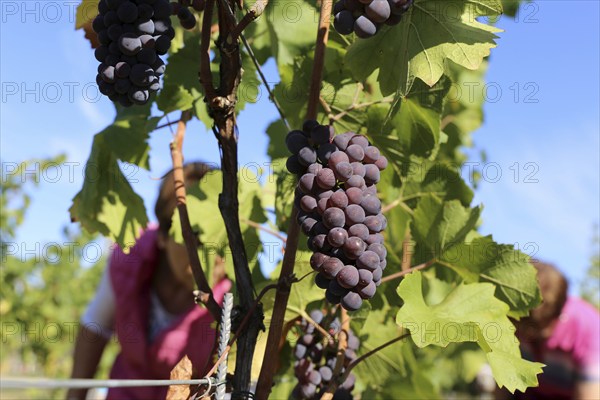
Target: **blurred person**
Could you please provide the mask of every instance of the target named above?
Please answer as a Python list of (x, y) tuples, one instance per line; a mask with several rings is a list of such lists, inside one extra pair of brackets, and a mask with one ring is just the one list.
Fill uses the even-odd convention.
[(568, 295), (568, 282), (561, 272), (553, 265), (542, 262), (532, 262), (536, 269), (543, 300), (541, 305), (531, 311), (529, 316), (516, 322), (517, 336), (520, 340), (523, 358), (545, 364), (542, 374), (538, 376), (539, 386), (515, 395), (516, 399), (551, 399), (555, 400), (566, 399), (600, 399), (600, 315), (597, 309), (580, 298)]
[[(81, 325), (75, 346), (72, 378), (93, 378), (106, 344), (114, 334), (118, 340), (121, 349), (113, 364), (110, 375), (110, 379), (169, 379), (171, 369), (187, 354), (196, 368), (207, 368), (211, 358), (216, 334), (211, 325), (213, 318), (206, 308), (195, 305), (193, 295), (194, 281), (185, 246), (176, 243), (169, 233), (176, 204), (173, 171), (169, 171), (161, 184), (155, 210), (159, 225), (149, 225), (127, 255), (117, 247), (112, 253), (96, 294), (81, 319)], [(168, 387), (146, 387), (142, 388), (109, 388), (107, 399), (165, 399)], [(185, 185), (197, 183), (210, 169), (203, 163), (191, 163), (184, 166)], [(231, 281), (222, 278), (213, 288), (214, 297), (220, 305), (223, 297), (231, 287)], [(67, 394), (68, 399), (85, 399), (88, 390), (70, 390)], [(201, 375), (207, 371), (198, 371)]]

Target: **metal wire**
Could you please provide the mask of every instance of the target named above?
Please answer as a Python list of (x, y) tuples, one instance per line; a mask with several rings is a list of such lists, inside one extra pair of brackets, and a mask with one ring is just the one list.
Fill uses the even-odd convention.
[[(231, 321), (231, 313), (233, 305), (233, 295), (230, 293), (226, 293), (224, 297), (223, 311), (221, 324), (219, 346), (219, 357), (224, 353), (229, 342), (232, 324)], [(218, 366), (217, 373), (217, 381), (225, 381), (227, 372), (227, 357), (225, 357), (222, 363)], [(216, 400), (224, 400), (226, 391), (226, 385), (217, 387), (216, 396)]]
[(224, 386), (225, 381), (217, 381), (212, 378), (208, 378), (189, 380), (121, 380), (117, 379), (111, 380), (83, 379), (62, 379), (28, 378), (0, 378), (0, 386), (4, 389), (29, 389), (33, 388), (44, 389), (57, 389), (64, 388), (69, 389), (98, 388), (137, 387), (169, 386), (174, 385), (201, 385)]

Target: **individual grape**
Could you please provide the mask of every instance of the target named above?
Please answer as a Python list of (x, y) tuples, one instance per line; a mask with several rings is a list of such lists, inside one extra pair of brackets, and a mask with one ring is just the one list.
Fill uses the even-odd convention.
[(309, 346), (313, 343), (315, 339), (315, 335), (310, 333), (307, 333), (301, 337), (301, 343), (308, 347)]
[(313, 383), (308, 383), (308, 384), (301, 386), (300, 393), (306, 398), (312, 398), (316, 393), (316, 387)]
[(366, 215), (376, 215), (380, 213), (381, 209), (381, 202), (377, 196), (369, 194), (369, 195), (364, 196), (361, 202), (361, 206), (365, 211)]
[[(341, 286), (336, 279), (332, 279), (334, 280), (331, 280), (327, 289), (329, 291), (334, 295), (337, 296), (342, 297), (346, 295), (349, 291), (349, 290)], [(338, 276), (339, 278), (339, 274), (338, 272)]]
[(384, 240), (383, 236), (381, 234), (377, 233), (375, 234), (370, 234), (368, 239), (365, 242), (369, 245), (377, 243), (382, 244), (383, 244)]
[(340, 286), (347, 289), (351, 289), (357, 285), (359, 281), (359, 275), (358, 271), (354, 266), (350, 265), (345, 265), (340, 271), (337, 275), (336, 279)]
[(356, 237), (363, 240), (363, 241), (367, 239), (370, 233), (368, 228), (364, 224), (360, 223), (362, 224), (355, 224), (349, 227), (348, 232), (350, 236), (355, 237)]
[(322, 223), (324, 222), (319, 221), (314, 225), (313, 230), (315, 234), (322, 234), (326, 235), (329, 231), (329, 229)]
[(317, 222), (318, 221), (312, 218), (306, 218), (301, 224), (301, 228), (304, 234), (309, 235), (313, 230), (313, 228)]
[(345, 219), (348, 225), (361, 224), (365, 219), (365, 212), (361, 206), (354, 204), (350, 204), (345, 210)]
[(325, 252), (330, 251), (331, 247), (327, 240), (327, 235), (323, 234), (318, 234), (312, 238), (313, 239), (309, 238), (309, 243), (311, 243), (311, 247), (313, 247), (315, 252)]
[(155, 20), (162, 19), (168, 19), (171, 13), (171, 8), (169, 3), (165, 1), (159, 1), (161, 0), (154, 2), (153, 9), (154, 7), (154, 16)]
[[(146, 35), (142, 35), (139, 37), (142, 44), (142, 48), (151, 49), (155, 48), (155, 39), (152, 35), (148, 34), (144, 34)], [(157, 60), (160, 60), (161, 64), (160, 66), (164, 66), (164, 64), (160, 58), (157, 58)], [(153, 65), (153, 67), (155, 70), (155, 72), (159, 72), (157, 70), (158, 68)]]
[(315, 283), (319, 288), (323, 289), (327, 289), (329, 285), (330, 279), (326, 277), (324, 273), (323, 272), (319, 272), (315, 277)]
[(336, 178), (340, 181), (345, 182), (353, 175), (353, 169), (350, 163), (346, 162), (341, 162), (337, 164), (336, 164), (334, 168)]
[(111, 66), (106, 66), (100, 74), (103, 81), (107, 83), (114, 83), (115, 81), (115, 67)]
[(391, 13), (390, 5), (387, 0), (373, 0), (371, 3), (365, 6), (365, 12), (368, 17), (372, 22), (377, 23), (382, 23), (386, 21), (389, 17)]
[(118, 79), (115, 83), (115, 91), (120, 94), (124, 94), (128, 93), (130, 88), (131, 88), (131, 83), (129, 79)]
[(379, 149), (373, 146), (368, 146), (365, 150), (365, 154), (364, 161), (368, 163), (374, 163), (379, 159), (380, 155), (380, 153)]
[(157, 53), (157, 54), (162, 55), (166, 54), (171, 44), (171, 38), (170, 38), (166, 35), (158, 35), (160, 36), (155, 36), (155, 49)]
[(358, 175), (362, 177), (364, 177), (366, 172), (365, 165), (360, 162), (353, 162), (351, 163), (352, 169), (352, 174), (354, 175)]
[(320, 199), (317, 204), (317, 212), (322, 216), (329, 206), (328, 205), (328, 199), (324, 198), (322, 199)]
[(153, 7), (148, 4), (138, 4), (138, 19), (143, 20), (147, 20), (151, 19), (154, 15), (154, 11)]
[(360, 342), (359, 338), (350, 331), (348, 336), (347, 345), (348, 349), (354, 350), (354, 351), (358, 350), (360, 346)]
[(299, 162), (297, 156), (293, 155), (293, 156), (289, 157), (286, 162), (286, 167), (289, 172), (293, 174), (300, 174), (304, 172), (305, 171), (305, 167), (301, 164)]
[(349, 374), (345, 381), (340, 385), (340, 388), (344, 390), (352, 390), (352, 389), (354, 386), (356, 378), (354, 374)]
[(372, 164), (366, 164), (365, 167), (366, 171), (364, 180), (367, 185), (372, 185), (378, 183), (380, 179), (380, 171), (379, 169), (376, 165)]
[(192, 0), (192, 4), (191, 4), (193, 9), (198, 12), (202, 12), (204, 10), (205, 6), (205, 0)]
[(325, 254), (318, 252), (314, 252), (316, 253), (313, 253), (310, 259), (310, 264), (313, 269), (313, 270), (317, 271), (321, 268), (323, 264), (323, 263), (330, 257)]
[(300, 203), (300, 207), (303, 211), (308, 212), (312, 212), (316, 211), (317, 207), (317, 201), (314, 197), (307, 195), (306, 195), (301, 198)]
[(325, 291), (325, 296), (328, 302), (333, 305), (338, 304), (339, 304), (341, 300), (341, 296), (337, 296), (328, 290)]
[(340, 190), (335, 192), (334, 192), (328, 200), (327, 205), (329, 207), (333, 207), (337, 208), (344, 209), (348, 206), (348, 198), (345, 193), (344, 191)]
[(307, 352), (307, 348), (305, 345), (298, 343), (295, 348), (294, 351), (294, 355), (297, 359), (301, 359), (304, 358)]
[(375, 281), (380, 281), (382, 277), (383, 272), (381, 268), (379, 267), (377, 267), (372, 273), (374, 282)]
[(328, 164), (329, 168), (335, 168), (336, 165), (342, 162), (349, 162), (349, 159), (347, 154), (341, 151), (335, 151), (335, 152), (331, 154)]
[(359, 281), (357, 285), (356, 286), (360, 288), (362, 288), (366, 286), (373, 281), (373, 273), (370, 271), (366, 269), (360, 269), (358, 270), (359, 276)]
[(354, 292), (350, 292), (344, 296), (341, 300), (341, 303), (344, 308), (350, 311), (355, 311), (359, 309), (362, 305), (363, 300), (359, 294)]
[(344, 185), (346, 189), (353, 187), (358, 188), (362, 188), (365, 184), (365, 179), (359, 175), (352, 175), (345, 183)]
[(324, 212), (323, 219), (324, 226), (330, 229), (337, 227), (343, 227), (346, 222), (346, 218), (343, 210), (333, 207), (335, 208), (329, 208)]
[(135, 56), (142, 48), (142, 44), (140, 39), (137, 35), (133, 34), (124, 34), (119, 38), (118, 43), (119, 47), (123, 54), (130, 56)]
[(142, 105), (144, 104), (148, 101), (149, 97), (149, 91), (141, 88), (133, 88), (128, 92), (129, 98), (134, 104)]
[(320, 125), (316, 120), (306, 120), (303, 124), (302, 130), (308, 138), (310, 138), (312, 129)]
[(363, 191), (363, 196), (370, 195), (377, 195), (377, 189), (375, 184), (371, 185), (366, 185), (366, 187), (362, 189)]
[(301, 131), (294, 130), (288, 133), (285, 140), (288, 150), (293, 154), (298, 154), (301, 149), (309, 146), (308, 140)]
[(355, 21), (354, 27), (354, 31), (358, 37), (365, 39), (365, 38), (369, 38), (373, 36), (377, 33), (377, 29), (376, 25), (365, 16), (361, 14)]
[(111, 42), (108, 47), (109, 51), (110, 54), (112, 55), (119, 56), (121, 53), (119, 46), (116, 42)]
[(125, 62), (120, 62), (116, 64), (115, 69), (115, 73), (118, 79), (119, 78), (126, 78), (128, 77), (131, 70), (131, 68), (129, 64)]
[(363, 6), (360, 1), (356, 0), (344, 0), (344, 5), (346, 9), (352, 12), (357, 11), (361, 11), (363, 10)]
[(322, 380), (322, 378), (319, 372), (314, 370), (309, 373), (308, 378), (309, 382), (315, 386), (320, 384)]
[(103, 20), (104, 26), (109, 27), (112, 25), (120, 23), (119, 22), (119, 17), (118, 17), (116, 12), (112, 10), (104, 14)]
[(331, 154), (337, 150), (336, 146), (330, 143), (326, 143), (324, 144), (319, 146), (317, 153), (318, 158), (323, 164), (327, 164)]
[(384, 260), (380, 261), (380, 268), (383, 270), (385, 270), (387, 266), (387, 261), (386, 259), (382, 259)]
[(333, 247), (338, 248), (343, 246), (346, 241), (348, 237), (347, 231), (344, 228), (337, 227), (330, 230), (327, 236), (327, 240), (329, 244)]
[(313, 148), (309, 147), (303, 147), (298, 153), (298, 160), (303, 166), (307, 167), (317, 161), (317, 156), (316, 152)]
[(362, 201), (363, 195), (363, 191), (359, 188), (355, 187), (351, 187), (347, 189), (346, 190), (346, 194), (349, 200), (349, 204), (357, 204), (359, 205)]
[(325, 261), (322, 266), (322, 271), (327, 278), (332, 279), (336, 278), (336, 277), (339, 272), (345, 265), (338, 259), (334, 257), (331, 257)]
[[(362, 161), (363, 160), (365, 155), (364, 150), (360, 145), (356, 144), (350, 144), (345, 151), (348, 156), (349, 160), (352, 162), (358, 161)], [(356, 137), (352, 139), (353, 141)]]
[(103, 81), (98, 84), (100, 92), (106, 96), (110, 96), (116, 94), (116, 91), (113, 84), (111, 84), (107, 83)]
[(146, 49), (142, 48), (136, 57), (139, 63), (150, 65), (153, 64), (156, 60), (157, 56), (155, 51), (151, 49)]
[(323, 367), (319, 368), (319, 372), (321, 376), (323, 381), (328, 382), (332, 379), (333, 375), (333, 373), (332, 369), (327, 366), (321, 366)]
[(334, 23), (334, 27), (338, 33), (343, 35), (347, 35), (351, 34), (354, 30), (354, 17), (351, 11), (343, 10), (335, 14)]
[(302, 175), (299, 181), (298, 186), (302, 193), (307, 194), (311, 194), (316, 187), (316, 175), (308, 173)]
[(122, 4), (128, 0), (103, 0), (105, 1), (100, 1), (100, 3), (106, 3), (108, 9), (112, 10), (116, 10)]
[(316, 182), (319, 187), (326, 190), (331, 189), (336, 185), (336, 179), (334, 173), (331, 169), (327, 168), (323, 168), (316, 176)]
[(317, 145), (321, 145), (330, 142), (330, 138), (332, 137), (333, 127), (325, 125), (317, 125), (311, 130), (310, 135), (313, 142)]
[(96, 16), (92, 23), (92, 28), (96, 33), (100, 33), (102, 31), (106, 29), (103, 18), (103, 17), (99, 15), (97, 16)]
[(359, 296), (364, 299), (369, 299), (373, 297), (376, 291), (376, 285), (373, 280), (372, 282), (371, 282), (367, 285), (359, 290), (358, 293)]
[(108, 55), (108, 47), (104, 46), (100, 46), (95, 49), (95, 58), (100, 62), (104, 62), (106, 58)]
[(98, 33), (98, 40), (100, 44), (104, 46), (108, 46), (111, 40), (108, 36), (107, 30), (103, 30)]
[(120, 37), (124, 32), (123, 31), (122, 25), (118, 24), (113, 24), (106, 30), (108, 37), (111, 41), (118, 41)]
[(153, 77), (154, 77), (154, 70), (149, 65), (145, 64), (137, 64), (132, 67), (130, 74), (130, 79), (133, 84), (141, 87), (145, 87), (150, 85)]
[(307, 171), (309, 173), (316, 175), (319, 171), (323, 169), (323, 167), (321, 164), (315, 163), (308, 166)]
[(381, 232), (382, 228), (382, 221), (376, 216), (369, 216), (364, 219), (364, 223), (367, 227), (371, 233), (377, 233)]
[(309, 315), (313, 321), (319, 324), (322, 322), (324, 315), (322, 311), (318, 309), (317, 309), (310, 311)]
[(170, 21), (170, 20), (166, 19), (168, 20), (155, 20), (154, 23), (154, 33), (158, 35), (165, 35), (171, 39), (173, 38), (166, 34), (168, 33), (170, 26), (171, 28)]
[(336, 136), (333, 138), (333, 142), (341, 151), (345, 151), (350, 141), (356, 134), (353, 132), (348, 132)]
[[(365, 242), (361, 239), (355, 236), (351, 236), (345, 242), (343, 247), (344, 255), (351, 260), (356, 260), (365, 251), (366, 247)], [(349, 228), (349, 232), (353, 227), (358, 225), (354, 225)]]
[(356, 264), (358, 268), (363, 268), (373, 272), (379, 265), (380, 260), (379, 257), (375, 252), (367, 250), (358, 258)]
[(120, 5), (117, 10), (117, 15), (120, 20), (125, 23), (131, 23), (135, 21), (138, 17), (138, 7), (132, 1), (127, 1)]
[(375, 243), (371, 245), (366, 249), (378, 254), (380, 260), (384, 260), (387, 256), (387, 251), (384, 245), (377, 243)]
[(413, 0), (389, 0), (391, 8), (392, 13), (399, 15), (401, 15), (405, 13), (413, 2)]

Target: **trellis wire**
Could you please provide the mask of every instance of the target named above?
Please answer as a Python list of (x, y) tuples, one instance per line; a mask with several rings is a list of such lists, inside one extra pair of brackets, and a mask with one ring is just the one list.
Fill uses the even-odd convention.
[(88, 379), (55, 379), (33, 378), (0, 378), (0, 386), (4, 389), (63, 389), (105, 388), (134, 387), (169, 386), (174, 385), (210, 385), (220, 387), (225, 387), (225, 381), (218, 381), (213, 378), (207, 378), (187, 380), (128, 380), (112, 379), (108, 380)]
[[(223, 311), (221, 324), (219, 346), (219, 358), (224, 352), (229, 342), (231, 329), (231, 313), (233, 305), (233, 295), (230, 293), (226, 293), (224, 297)], [(225, 381), (227, 372), (227, 357), (225, 357), (222, 363), (218, 366), (216, 379), (219, 381)], [(223, 400), (225, 396), (226, 388), (225, 384), (217, 387), (216, 394), (217, 400)]]

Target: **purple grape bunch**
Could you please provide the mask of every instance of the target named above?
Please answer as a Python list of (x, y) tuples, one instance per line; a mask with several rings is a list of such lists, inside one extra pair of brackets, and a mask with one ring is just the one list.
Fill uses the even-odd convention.
[[(344, 372), (349, 363), (356, 359), (356, 352), (360, 345), (360, 340), (352, 331), (348, 332), (348, 339), (345, 357), (338, 376), (334, 377), (334, 372), (336, 368), (338, 345), (335, 341), (326, 338), (310, 323), (306, 319), (302, 319), (300, 323), (301, 335), (293, 350), (295, 359), (294, 370), (298, 383), (292, 393), (292, 397), (298, 399), (319, 399), (333, 379), (339, 379)], [(341, 324), (338, 318), (332, 313), (324, 315), (322, 311), (317, 309), (310, 313), (310, 318), (333, 336), (340, 331)], [(334, 395), (334, 400), (353, 399), (351, 392), (353, 390), (356, 378), (354, 374), (349, 374), (345, 381), (340, 384)]]
[(311, 267), (319, 273), (314, 277), (317, 286), (326, 290), (325, 297), (331, 304), (341, 304), (346, 310), (353, 311), (360, 309), (364, 299), (373, 298), (385, 270), (387, 253), (382, 233), (387, 225), (377, 193), (376, 185), (380, 179), (380, 172), (387, 167), (388, 161), (375, 146), (371, 145), (365, 136), (351, 132), (335, 135), (332, 126), (321, 125), (315, 121), (309, 120), (304, 123), (302, 131), (296, 130), (287, 134), (286, 144), (292, 154), (287, 161), (287, 167), (290, 172), (299, 176), (295, 194), (295, 204), (299, 211), (298, 221), (304, 234), (308, 236), (307, 246), (313, 253), (310, 260)]
[(334, 6), (334, 26), (337, 32), (343, 35), (348, 35), (354, 32), (359, 38), (369, 38), (375, 35), (384, 24), (392, 26), (400, 23), (403, 15), (407, 12), (413, 3), (413, 0), (338, 0)]
[(199, 12), (203, 11), (205, 7), (206, 0), (179, 0), (179, 1), (171, 3), (171, 14), (175, 16), (179, 19), (181, 26), (185, 29), (189, 30), (193, 29), (196, 25), (196, 18), (193, 13), (189, 10), (189, 6), (190, 7)]
[(94, 19), (92, 26), (98, 37), (100, 45), (95, 51), (95, 57), (100, 63), (96, 79), (100, 92), (123, 106), (128, 107), (134, 104), (142, 105), (147, 103), (151, 94), (159, 90), (160, 86), (159, 77), (165, 72), (165, 64), (160, 56), (167, 54), (175, 34), (170, 18), (172, 8), (168, 0), (100, 0), (98, 4), (99, 15)]

